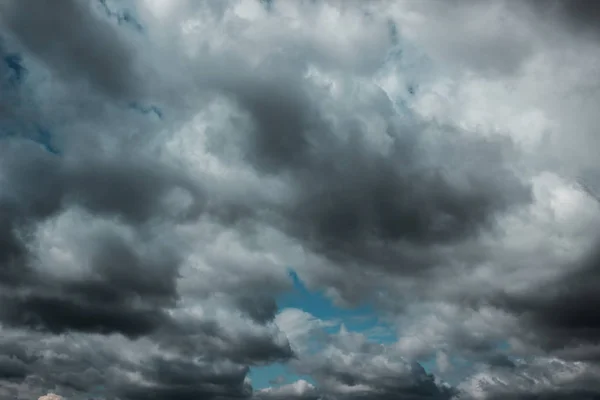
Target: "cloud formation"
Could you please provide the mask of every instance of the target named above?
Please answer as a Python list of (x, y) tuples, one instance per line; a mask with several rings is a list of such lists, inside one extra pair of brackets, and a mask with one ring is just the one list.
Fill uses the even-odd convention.
[[(239, 0), (213, 2), (182, 0), (5, 1), (0, 4), (0, 398), (32, 399), (53, 391), (64, 398), (141, 399), (527, 399), (598, 398), (599, 348), (598, 281), (600, 228), (598, 145), (598, 8), (593, 1), (398, 1), (394, 2)], [(352, 330), (334, 317), (319, 317), (296, 307), (281, 307), (281, 296), (294, 287), (290, 267), (312, 293), (320, 293), (341, 309), (367, 305), (394, 338), (377, 340), (376, 327)], [(250, 370), (283, 363), (294, 379), (269, 378), (272, 387), (255, 387)]]
[(48, 394), (40, 397), (39, 398), (38, 400), (62, 400), (62, 397), (58, 395), (51, 393)]

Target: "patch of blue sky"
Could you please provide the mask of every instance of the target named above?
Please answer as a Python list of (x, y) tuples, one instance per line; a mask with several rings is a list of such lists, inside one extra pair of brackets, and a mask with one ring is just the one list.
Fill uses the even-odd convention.
[(509, 342), (505, 340), (506, 341), (501, 341), (496, 344), (496, 350), (500, 351), (501, 352), (508, 352), (511, 348), (510, 344)]
[(315, 383), (312, 377), (308, 375), (304, 375), (293, 372), (289, 366), (281, 363), (275, 363), (270, 365), (251, 368), (249, 376), (252, 381), (253, 388), (258, 390), (260, 389), (292, 383), (301, 379), (315, 385)]
[(21, 84), (24, 80), (28, 71), (24, 66), (22, 57), (18, 54), (8, 54), (3, 57), (3, 60), (7, 68), (7, 74), (4, 78), (7, 82), (13, 85)]
[(164, 115), (163, 111), (158, 107), (153, 105), (143, 105), (137, 102), (131, 102), (129, 105), (130, 108), (143, 114), (153, 116), (158, 119), (162, 120)]
[(422, 360), (418, 361), (420, 365), (424, 368), (427, 373), (433, 373), (433, 371), (437, 370), (437, 366), (436, 359), (435, 357), (429, 357), (429, 358)]
[(293, 284), (293, 289), (279, 297), (278, 302), (279, 309), (290, 308), (297, 308), (309, 313), (320, 320), (337, 322), (325, 328), (327, 332), (332, 334), (338, 332), (342, 323), (347, 330), (364, 334), (368, 339), (383, 343), (390, 343), (396, 341), (396, 336), (393, 329), (379, 316), (372, 306), (368, 304), (364, 304), (354, 308), (344, 308), (336, 306), (322, 291), (311, 291), (304, 284), (296, 272), (290, 269), (289, 274)]
[(41, 127), (37, 127), (37, 135), (31, 139), (43, 146), (45, 150), (53, 154), (58, 155), (60, 154), (60, 152), (53, 142), (54, 142), (52, 133), (48, 129)]
[[(337, 306), (321, 291), (309, 290), (294, 270), (290, 269), (289, 274), (293, 284), (293, 289), (277, 298), (279, 309), (293, 308), (302, 310), (321, 320), (331, 322), (322, 329), (329, 334), (338, 334), (343, 324), (348, 331), (363, 334), (370, 341), (385, 344), (393, 343), (397, 339), (393, 328), (382, 319), (378, 315), (371, 305), (365, 304), (355, 308), (342, 308)], [(250, 375), (254, 388), (259, 389), (289, 383), (302, 379), (314, 384), (314, 382), (310, 376), (296, 374), (289, 366), (281, 363), (276, 363), (271, 365), (251, 368)], [(309, 352), (318, 352), (325, 343), (316, 335), (308, 344)]]
[(396, 89), (394, 94), (387, 93), (392, 96), (390, 99), (394, 105), (395, 110), (400, 117), (410, 120), (412, 118), (411, 107), (411, 103), (418, 93), (421, 86), (431, 77), (436, 76), (433, 70), (434, 65), (429, 58), (409, 41), (402, 37), (401, 33), (394, 21), (390, 20), (388, 23), (388, 29), (392, 45), (389, 50), (380, 71), (385, 75), (389, 77), (390, 74), (398, 76), (398, 81), (402, 85)]
[(392, 19), (388, 20), (388, 30), (392, 44), (395, 46), (398, 45), (400, 35), (396, 24)]
[(433, 356), (415, 361), (424, 369), (427, 374), (433, 375), (452, 385), (458, 385), (464, 378), (465, 374), (472, 370), (474, 364), (464, 358), (454, 355), (448, 355), (448, 365), (447, 369), (441, 370), (438, 364), (436, 355), (431, 355)]
[(133, 12), (129, 9), (123, 9), (115, 11), (111, 8), (106, 0), (98, 0), (100, 5), (102, 9), (109, 18), (113, 18), (117, 21), (118, 25), (125, 26), (131, 28), (140, 33), (144, 31), (143, 25), (138, 21)]
[(0, 139), (17, 139), (30, 141), (39, 144), (48, 152), (56, 155), (60, 155), (60, 151), (54, 142), (53, 136), (50, 130), (44, 127), (29, 123), (23, 123), (19, 121), (11, 120), (0, 120)]
[(475, 371), (474, 370), (475, 364), (473, 361), (466, 358), (455, 355), (451, 355), (448, 357), (449, 365), (449, 369), (443, 372), (438, 369), (435, 359), (431, 364), (431, 369), (426, 369), (429, 373), (433, 373), (448, 383), (454, 386), (458, 385), (459, 383), (463, 381), (465, 376)]
[[(352, 309), (338, 307), (321, 291), (313, 291), (308, 289), (295, 271), (290, 270), (289, 274), (293, 284), (293, 289), (279, 297), (278, 302), (280, 309), (289, 308), (297, 308), (309, 313), (318, 319), (335, 323), (325, 327), (325, 331), (330, 334), (338, 334), (342, 323), (348, 331), (362, 334), (370, 341), (383, 344), (391, 344), (397, 342), (397, 337), (395, 329), (381, 317), (377, 313), (371, 305), (367, 304)], [(284, 377), (280, 383), (290, 383), (299, 379), (303, 379), (314, 384), (309, 377), (297, 375), (284, 364), (275, 364), (268, 366), (252, 369), (250, 375), (256, 388), (261, 388), (273, 386), (273, 380), (278, 377)], [(459, 356), (450, 354), (449, 361), (454, 372), (470, 370), (474, 365), (472, 362)], [(436, 355), (430, 357), (417, 360), (428, 374), (439, 374)], [(318, 351), (323, 344), (318, 337), (309, 344), (310, 351)], [(446, 380), (452, 384), (458, 384), (461, 374), (448, 373)], [(506, 343), (498, 343), (498, 351), (506, 348)]]
[(260, 0), (260, 1), (263, 6), (267, 11), (271, 11), (273, 8), (273, 6), (274, 0)]
[(121, 12), (120, 12), (117, 17), (119, 25), (120, 24), (126, 24), (132, 27), (139, 32), (143, 32), (143, 26), (139, 23), (130, 10), (125, 10)]
[[(7, 114), (0, 118), (0, 139), (14, 138), (32, 141), (39, 144), (47, 151), (53, 154), (59, 154), (59, 151), (53, 142), (53, 135), (49, 129), (27, 120), (17, 112), (13, 114)], [(0, 107), (3, 102), (12, 108), (17, 109), (23, 106), (21, 101), (24, 94), (21, 87), (25, 80), (28, 70), (25, 66), (22, 56), (16, 53), (1, 55), (5, 65), (4, 74), (0, 78)], [(27, 99), (25, 96), (25, 102), (27, 105)]]

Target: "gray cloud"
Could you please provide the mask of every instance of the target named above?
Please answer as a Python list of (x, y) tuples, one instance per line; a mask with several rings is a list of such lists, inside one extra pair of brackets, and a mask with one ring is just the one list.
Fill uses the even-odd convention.
[(569, 1), (559, 0), (547, 2), (532, 0), (531, 3), (536, 11), (543, 15), (556, 18), (567, 26), (576, 33), (585, 34), (597, 31), (599, 27), (598, 22), (600, 15), (600, 8), (596, 2), (588, 0), (579, 0)]
[[(84, 166), (76, 162), (72, 164), (31, 145), (14, 143), (4, 150), (3, 165), (5, 186), (13, 189), (2, 198), (4, 226), (3, 231), (5, 247), (2, 271), (6, 278), (5, 283), (18, 290), (3, 298), (7, 305), (3, 313), (6, 322), (46, 327), (57, 333), (69, 328), (105, 332), (120, 331), (110, 326), (121, 326), (131, 334), (151, 331), (163, 318), (159, 309), (175, 301), (177, 296), (175, 284), (180, 257), (163, 245), (162, 254), (142, 253), (137, 248), (145, 239), (134, 239), (128, 244), (123, 237), (109, 230), (92, 235), (89, 242), (81, 241), (81, 254), (85, 251), (91, 273), (84, 279), (47, 278), (32, 266), (35, 262), (44, 264), (45, 260), (35, 261), (31, 252), (30, 238), (36, 227), (34, 223), (59, 216), (63, 211), (77, 204), (92, 212), (115, 216), (129, 223), (139, 224), (150, 218), (161, 217), (157, 212), (163, 194), (177, 187), (177, 176), (164, 175), (164, 169), (133, 164), (131, 168), (116, 168), (116, 164), (108, 160), (96, 162), (88, 158)], [(149, 302), (136, 311), (137, 306), (130, 306), (137, 297)], [(139, 234), (148, 230), (140, 226)]]
[(521, 361), (517, 367), (511, 370), (501, 370), (483, 371), (473, 376), (467, 385), (465, 394), (466, 398), (480, 398), (499, 399), (504, 398), (508, 399), (521, 400), (536, 398), (554, 400), (571, 398), (594, 399), (598, 397), (596, 378), (598, 372), (597, 367), (585, 364), (568, 363), (557, 359), (539, 358), (528, 361)]
[(376, 92), (364, 113), (373, 113), (384, 120), (382, 139), (388, 143), (383, 151), (368, 141), (365, 123), (348, 115), (329, 114), (315, 108), (317, 98), (326, 94), (313, 87), (309, 81), (286, 80), (286, 90), (268, 86), (254, 89), (253, 94), (234, 94), (243, 110), (248, 112), (254, 125), (249, 133), (240, 138), (240, 154), (266, 176), (276, 176), (289, 185), (290, 193), (284, 204), (268, 205), (275, 225), (284, 232), (300, 240), (307, 247), (340, 264), (364, 263), (412, 275), (442, 262), (431, 250), (422, 253), (422, 249), (448, 245), (475, 237), (480, 230), (493, 228), (494, 217), (514, 206), (529, 201), (529, 189), (507, 166), (514, 154), (510, 141), (472, 138), (451, 127), (431, 126), (425, 123), (395, 121), (392, 115), (392, 106), (383, 92)]
[(119, 98), (130, 98), (140, 91), (139, 80), (135, 70), (133, 50), (108, 21), (94, 15), (93, 2), (62, 0), (60, 2), (42, 1), (13, 1), (5, 2), (2, 7), (2, 19), (9, 32), (17, 38), (21, 44), (58, 74), (65, 80), (80, 79), (106, 94)]
[[(322, 329), (331, 324), (294, 309), (286, 309), (278, 316), (279, 324), (290, 338), (298, 356), (290, 363), (298, 372), (312, 376), (317, 383), (317, 387), (300, 382), (258, 392), (259, 398), (300, 398), (347, 399), (390, 399), (400, 397), (410, 399), (426, 398), (431, 399), (451, 399), (458, 392), (450, 385), (439, 381), (432, 375), (427, 373), (419, 363), (407, 360), (392, 346), (387, 346), (368, 340), (363, 334), (350, 332), (342, 325), (338, 334), (327, 333)], [(320, 345), (315, 347), (315, 337)]]
[(135, 399), (158, 398), (188, 399), (201, 398), (211, 399), (226, 398), (249, 398), (249, 386), (245, 384), (244, 379), (247, 372), (246, 368), (235, 366), (229, 366), (210, 365), (182, 360), (174, 360), (154, 359), (143, 373), (156, 385), (150, 389), (133, 385), (124, 387), (121, 392), (128, 398)]
[[(177, 352), (156, 345), (154, 340), (142, 339), (132, 340), (119, 336), (76, 334), (49, 337), (38, 334), (4, 329), (1, 345), (3, 354), (2, 365), (12, 374), (1, 378), (16, 381), (28, 381), (30, 386), (42, 392), (53, 390), (68, 398), (87, 394), (105, 398), (117, 397), (131, 399), (144, 398), (148, 396), (171, 397), (186, 399), (199, 398), (250, 398), (251, 388), (245, 379), (249, 366), (227, 360), (226, 354), (209, 354), (198, 349), (193, 353)], [(36, 385), (32, 380), (33, 376), (41, 380)]]
[(542, 347), (552, 350), (571, 348), (587, 344), (595, 344), (598, 337), (599, 322), (597, 310), (598, 299), (595, 288), (598, 282), (598, 259), (596, 249), (581, 261), (581, 265), (574, 269), (569, 268), (570, 272), (557, 281), (552, 281), (541, 285), (534, 291), (518, 294), (508, 294), (504, 293), (490, 294), (488, 302), (499, 308), (504, 309), (519, 316), (523, 323), (529, 324), (531, 330), (537, 334), (536, 343)]
[[(393, 399), (450, 399), (459, 392), (465, 398), (538, 398), (597, 397), (597, 251), (597, 212), (590, 197), (571, 184), (576, 178), (594, 176), (598, 166), (594, 151), (597, 47), (581, 33), (595, 32), (593, 5), (578, 1), (519, 5), (506, 2), (271, 2), (268, 8), (257, 2), (138, 1), (129, 3), (143, 30), (121, 29), (116, 11), (93, 1), (8, 1), (1, 4), (0, 84), (0, 396), (33, 397), (52, 391), (73, 399), (98, 389), (106, 399)], [(278, 310), (278, 295), (290, 289), (289, 266), (312, 288), (345, 307), (368, 300), (399, 338), (395, 343), (376, 344), (365, 334), (330, 330), (337, 322), (319, 320), (302, 311)], [(255, 391), (247, 377), (251, 368), (285, 361), (292, 370), (310, 376), (315, 385), (301, 381)], [(442, 354), (439, 368), (426, 372), (423, 364)], [(19, 71), (10, 55), (19, 56)]]

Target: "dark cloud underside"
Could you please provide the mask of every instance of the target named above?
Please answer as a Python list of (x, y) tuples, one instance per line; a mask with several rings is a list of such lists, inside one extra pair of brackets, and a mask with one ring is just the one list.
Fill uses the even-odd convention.
[[(575, 182), (600, 170), (594, 153), (599, 52), (596, 40), (600, 7), (595, 1), (532, 1), (518, 5), (503, 0), (438, 2), (241, 1), (206, 2), (180, 1), (0, 0), (0, 398), (30, 398), (53, 390), (75, 400), (97, 390), (100, 397), (125, 400), (252, 399), (375, 400), (408, 399), (600, 399), (598, 225), (600, 221), (592, 190)], [(380, 325), (348, 331), (344, 312), (334, 315), (281, 307), (283, 291), (293, 288), (288, 269), (305, 284), (306, 308), (313, 307), (310, 296), (348, 306), (367, 300)], [(273, 388), (252, 387), (250, 370), (283, 362), (290, 371), (311, 381), (271, 380)], [(376, 343), (382, 329), (395, 339)]]

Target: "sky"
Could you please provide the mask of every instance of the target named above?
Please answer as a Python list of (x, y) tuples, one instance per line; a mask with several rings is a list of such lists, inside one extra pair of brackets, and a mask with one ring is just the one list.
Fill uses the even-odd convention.
[(600, 3), (594, 0), (222, 0), (0, 0), (0, 399), (125, 400), (595, 400), (600, 398), (600, 149)]

